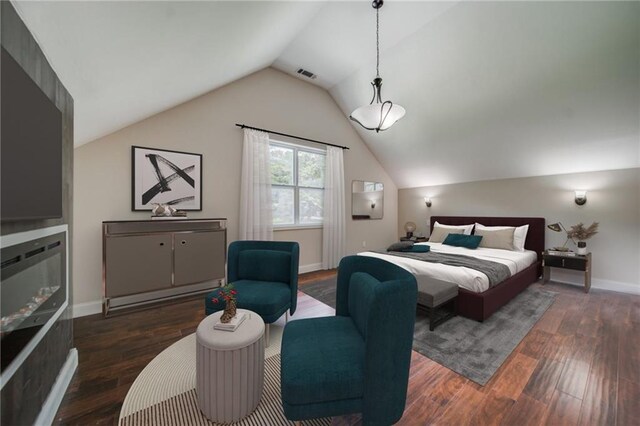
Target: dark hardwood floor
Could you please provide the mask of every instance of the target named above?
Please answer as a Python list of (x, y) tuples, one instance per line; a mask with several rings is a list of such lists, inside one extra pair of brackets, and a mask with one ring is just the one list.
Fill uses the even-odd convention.
[[(417, 353), (413, 353), (407, 402), (401, 425), (543, 425), (640, 425), (640, 296), (593, 290), (587, 295), (578, 287), (550, 283), (544, 287), (559, 293), (556, 301), (510, 356), (486, 386), (482, 387)], [(57, 416), (58, 424), (117, 424), (120, 407), (130, 386), (142, 369), (160, 352), (174, 342), (193, 332), (204, 315), (202, 297), (148, 310), (105, 319), (100, 314), (74, 320), (76, 346), (80, 360), (78, 369)], [(297, 312), (291, 319), (332, 315), (333, 309), (300, 292)], [(299, 285), (333, 276), (334, 271), (302, 274)], [(333, 420), (336, 425), (360, 424), (358, 416), (349, 416)]]

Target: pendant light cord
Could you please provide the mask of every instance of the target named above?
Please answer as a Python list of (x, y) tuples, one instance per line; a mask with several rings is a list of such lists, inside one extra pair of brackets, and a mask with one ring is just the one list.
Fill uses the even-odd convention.
[(379, 8), (377, 8), (376, 11), (376, 53), (377, 57), (376, 64), (376, 76), (379, 77)]

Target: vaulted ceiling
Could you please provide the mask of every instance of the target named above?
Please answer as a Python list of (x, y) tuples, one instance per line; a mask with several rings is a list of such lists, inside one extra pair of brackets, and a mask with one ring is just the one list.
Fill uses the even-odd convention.
[[(365, 142), (400, 187), (409, 187), (488, 179), (634, 167), (640, 167), (640, 2), (405, 2), (388, 0), (381, 10), (381, 74), (384, 83), (383, 96), (407, 108), (407, 115), (388, 131), (377, 134), (357, 128)], [(14, 3), (75, 100), (76, 145), (83, 144), (268, 66), (293, 74), (300, 66), (319, 75), (309, 82), (327, 89), (346, 115), (371, 99), (370, 82), (375, 75), (375, 14), (369, 2), (90, 2), (18, 2)]]

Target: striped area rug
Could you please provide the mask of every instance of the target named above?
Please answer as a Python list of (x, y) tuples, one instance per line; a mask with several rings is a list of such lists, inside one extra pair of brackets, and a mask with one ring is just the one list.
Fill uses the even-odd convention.
[[(182, 339), (166, 349), (150, 362), (140, 374), (130, 389), (125, 399), (120, 415), (119, 426), (185, 426), (216, 425), (201, 414), (198, 407), (195, 386), (195, 372), (196, 368), (195, 355), (195, 333)], [(280, 380), (280, 348), (282, 327), (272, 325), (270, 344), (266, 349), (264, 390), (261, 401), (253, 413), (233, 425), (246, 426), (281, 425), (294, 425), (286, 419), (282, 410)], [(332, 424), (330, 419), (303, 421), (303, 425), (318, 426)]]

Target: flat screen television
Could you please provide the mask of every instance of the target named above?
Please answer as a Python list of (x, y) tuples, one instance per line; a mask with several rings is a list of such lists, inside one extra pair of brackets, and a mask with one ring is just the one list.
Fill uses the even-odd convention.
[(2, 47), (1, 58), (0, 152), (1, 161), (0, 182), (1, 197), (0, 217), (2, 221), (15, 221), (54, 218), (62, 217), (62, 113), (6, 50)]

